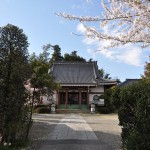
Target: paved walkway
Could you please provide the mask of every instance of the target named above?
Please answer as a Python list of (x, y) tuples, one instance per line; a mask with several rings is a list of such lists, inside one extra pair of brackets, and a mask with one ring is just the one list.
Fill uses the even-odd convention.
[(87, 140), (98, 140), (97, 136), (95, 134), (92, 130), (91, 128), (83, 118), (79, 115), (72, 114), (74, 115), (69, 115), (65, 118), (61, 120), (52, 133), (49, 134), (47, 138), (49, 140), (63, 140), (70, 139)]
[(91, 128), (84, 119), (83, 117), (78, 114), (68, 114), (64, 116), (66, 117), (62, 119), (61, 119), (52, 132), (45, 137), (40, 140), (38, 140), (38, 143), (35, 148), (36, 149), (32, 148), (32, 150), (41, 150), (84, 150), (113, 150), (113, 148), (108, 144), (102, 141), (99, 141), (99, 140)]

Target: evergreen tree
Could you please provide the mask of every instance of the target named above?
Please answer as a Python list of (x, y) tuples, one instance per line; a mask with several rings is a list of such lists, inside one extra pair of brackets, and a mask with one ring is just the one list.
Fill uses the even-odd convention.
[(72, 51), (70, 54), (66, 53), (64, 55), (64, 61), (81, 61), (86, 62), (86, 60), (82, 57), (78, 55), (77, 56), (77, 51)]
[(103, 69), (99, 69), (98, 71), (101, 78), (107, 79), (111, 79), (110, 74), (104, 72), (106, 71), (102, 68)]
[[(50, 54), (48, 51), (50, 50), (51, 46), (52, 45), (48, 44), (43, 46), (43, 52), (38, 55), (40, 56), (36, 56), (34, 52), (30, 57), (30, 66), (31, 74), (30, 79), (29, 79), (25, 82), (25, 86), (29, 94), (28, 97), (28, 101), (30, 105), (30, 114), (29, 119), (31, 123), (32, 121), (32, 115), (33, 107), (35, 102), (35, 98), (38, 102), (36, 103), (40, 103), (40, 96), (44, 94), (52, 95), (53, 91), (59, 88), (59, 84), (56, 83), (53, 76), (52, 76), (51, 72), (48, 72), (48, 71), (50, 68), (50, 62), (54, 62), (50, 60)], [(29, 130), (31, 126), (32, 125), (28, 124), (27, 133), (27, 138), (28, 136)]]
[[(49, 72), (51, 62), (53, 62), (50, 58), (50, 54), (49, 49), (50, 51), (51, 45), (49, 44), (43, 46), (43, 52), (41, 53), (37, 56), (35, 53), (31, 54), (30, 58), (29, 58), (30, 76), (24, 83), (24, 85), (26, 89), (26, 93), (28, 93), (27, 98), (27, 105), (30, 109), (29, 110), (29, 122), (31, 123), (32, 121), (32, 115), (34, 104), (34, 103), (39, 104), (40, 104), (40, 96), (46, 94), (50, 95), (53, 94), (53, 91), (59, 88), (59, 84), (56, 83), (54, 78), (51, 73), (52, 72)], [(27, 126), (26, 138), (28, 138), (29, 131), (31, 126), (31, 124), (29, 124)]]
[[(20, 29), (16, 26), (9, 24), (5, 26), (0, 28), (0, 82), (0, 134), (2, 137), (1, 144), (4, 142), (10, 142), (15, 143), (16, 138), (19, 138), (15, 136), (17, 135), (18, 137), (20, 133), (21, 135), (21, 129), (24, 127), (26, 119), (27, 119), (28, 115), (25, 110), (25, 106), (24, 105), (26, 101), (25, 90), (24, 86), (23, 85), (23, 81), (27, 78), (28, 70), (28, 45), (27, 36), (24, 34), (22, 29)], [(24, 137), (25, 136), (20, 135), (19, 139)]]
[(61, 47), (60, 49), (59, 45), (56, 45), (52, 46), (54, 51), (52, 55), (52, 56), (51, 60), (54, 61), (62, 61), (63, 59), (63, 57), (61, 55)]

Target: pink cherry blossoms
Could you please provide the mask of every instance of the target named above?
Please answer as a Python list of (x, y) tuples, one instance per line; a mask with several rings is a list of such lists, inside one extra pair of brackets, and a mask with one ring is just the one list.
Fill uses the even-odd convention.
[[(58, 13), (57, 15), (70, 20), (77, 20), (83, 24), (85, 29), (84, 35), (90, 38), (98, 40), (109, 40), (111, 44), (110, 45), (109, 47), (112, 47), (127, 44), (127, 43), (138, 44), (142, 47), (148, 47), (150, 44), (150, 0), (102, 0), (102, 5), (104, 9), (104, 11), (101, 16), (89, 17), (91, 16), (76, 16), (65, 13)], [(95, 27), (87, 25), (86, 26), (86, 22), (95, 22)], [(100, 24), (99, 28), (96, 23)], [(103, 29), (106, 29), (107, 27), (107, 32)]]

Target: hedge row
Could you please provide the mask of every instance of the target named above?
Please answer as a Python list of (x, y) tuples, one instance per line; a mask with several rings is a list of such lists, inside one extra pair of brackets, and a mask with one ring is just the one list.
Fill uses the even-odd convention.
[(121, 89), (120, 94), (120, 105), (118, 113), (119, 116), (120, 126), (122, 126), (122, 132), (123, 148), (130, 150), (146, 150), (150, 149), (150, 82), (148, 81), (142, 81), (137, 84), (132, 85)]

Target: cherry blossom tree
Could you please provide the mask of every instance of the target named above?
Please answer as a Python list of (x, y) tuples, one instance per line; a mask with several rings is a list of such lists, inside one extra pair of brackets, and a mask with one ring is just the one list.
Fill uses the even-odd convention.
[(146, 63), (144, 67), (144, 74), (142, 76), (143, 79), (150, 79), (150, 55), (149, 57), (149, 61), (147, 62)]
[[(98, 40), (110, 41), (110, 45), (106, 48), (110, 47), (114, 47), (116, 46), (128, 44), (128, 43), (137, 44), (143, 48), (148, 47), (150, 44), (150, 0), (101, 0), (104, 11), (101, 18), (101, 16), (89, 17), (91, 16), (76, 16), (65, 13), (59, 13), (56, 15), (72, 20), (77, 20), (83, 24), (85, 29), (84, 33), (86, 37)], [(96, 23), (95, 26), (90, 26), (86, 24), (90, 22), (90, 23), (94, 22), (100, 24), (100, 28), (98, 28)], [(106, 33), (106, 29), (107, 27), (107, 31)]]

